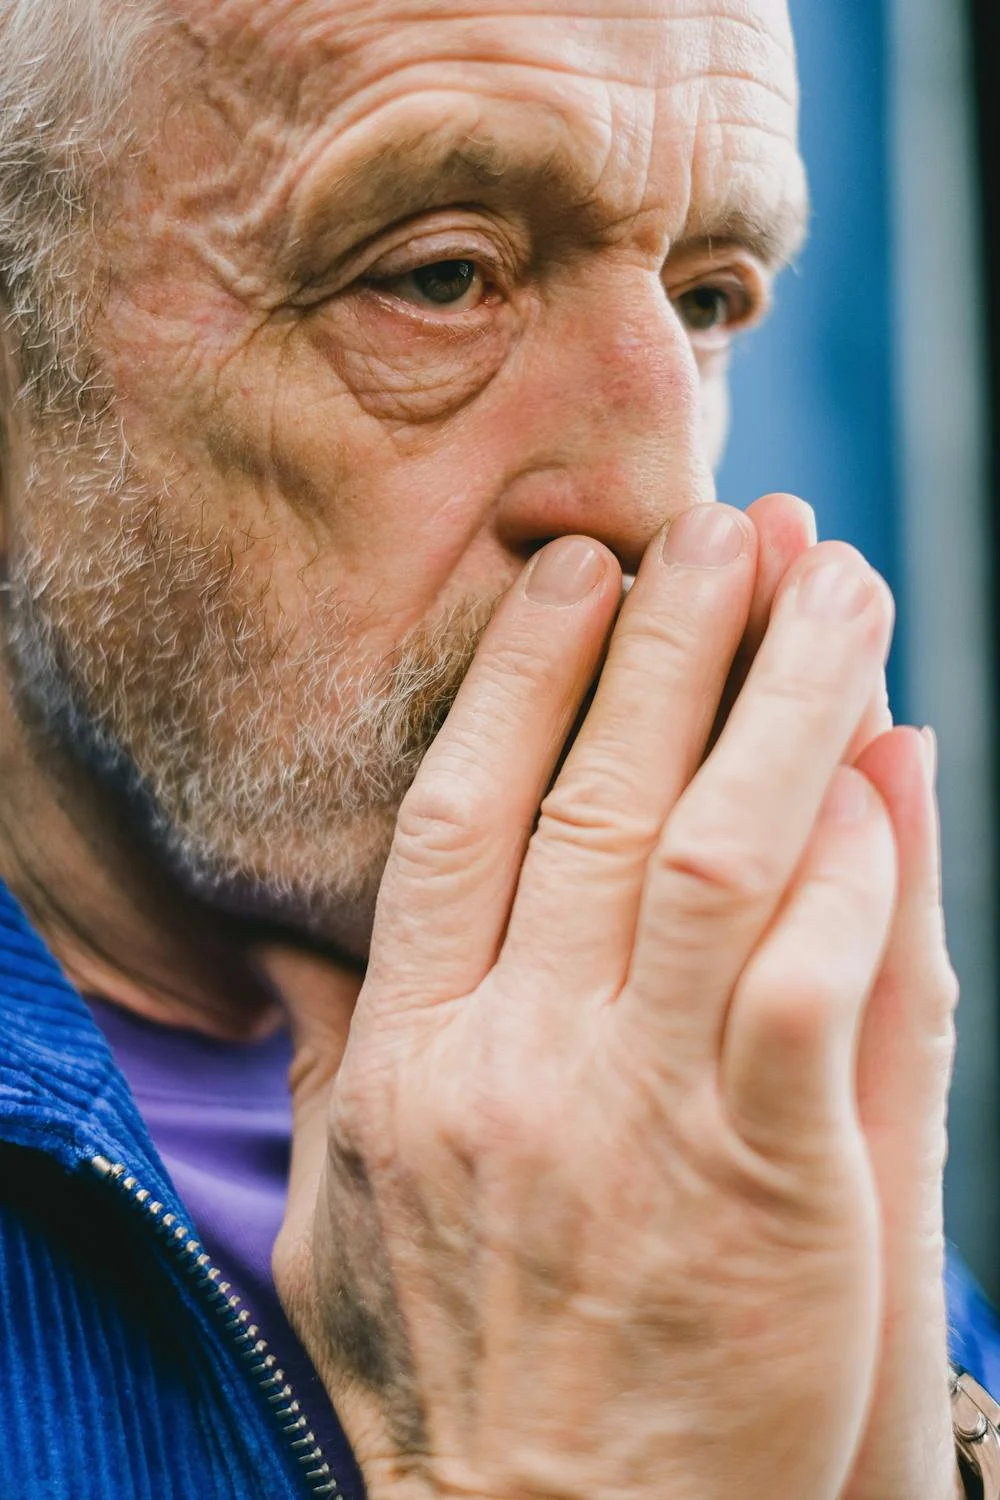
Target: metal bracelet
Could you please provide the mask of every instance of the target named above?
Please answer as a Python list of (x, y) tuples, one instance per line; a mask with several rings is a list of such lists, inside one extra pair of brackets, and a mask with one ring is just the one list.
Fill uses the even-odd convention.
[(953, 1366), (950, 1383), (952, 1422), (957, 1451), (964, 1464), (978, 1480), (981, 1487), (981, 1500), (1000, 1500), (1000, 1406), (968, 1372)]

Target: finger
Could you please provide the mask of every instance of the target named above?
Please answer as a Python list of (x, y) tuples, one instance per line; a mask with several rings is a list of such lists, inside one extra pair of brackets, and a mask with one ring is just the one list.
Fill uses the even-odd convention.
[(698, 506), (675, 519), (665, 535), (648, 548), (613, 635), (594, 700), (553, 787), (543, 803), (539, 825), (525, 860), (501, 965), (557, 967), (567, 994), (579, 979), (589, 987), (621, 984), (628, 963), (646, 861), (660, 834), (663, 820), (701, 760), (727, 673), (745, 626), (756, 571), (755, 530), (741, 512), (714, 505)]
[(506, 923), (517, 875), (539, 805), (564, 741), (599, 662), (622, 589), (619, 564), (603, 546), (584, 538), (561, 538), (542, 550), (499, 606), (449, 714), (400, 809), (392, 849), (380, 889), (371, 948), (370, 975), (386, 979), (380, 990), (397, 996), (410, 989), (432, 1001), (471, 991), (493, 964)]
[(889, 1181), (893, 1154), (905, 1149), (908, 1155), (929, 1154), (931, 1170), (943, 1164), (945, 1106), (954, 1039), (955, 981), (945, 942), (940, 883), (939, 836), (928, 745), (918, 730), (900, 727), (869, 746), (857, 764), (878, 789), (892, 819), (900, 855), (900, 897), (893, 932), (866, 1021), (859, 1067), (859, 1104), (873, 1148), (887, 1153), (886, 1185), (892, 1201), (915, 1192), (926, 1174), (911, 1174), (898, 1182)]
[(755, 655), (764, 637), (778, 590), (791, 567), (808, 549), (816, 545), (817, 535), (815, 512), (805, 501), (787, 493), (773, 493), (760, 498), (747, 507), (746, 515), (753, 521), (759, 537), (758, 568), (755, 589), (740, 657), (746, 659), (748, 665)]
[(731, 1122), (743, 1142), (771, 1162), (799, 1161), (829, 1149), (831, 1127), (850, 1127), (854, 1114), (856, 1045), (865, 1004), (885, 950), (895, 902), (896, 854), (890, 819), (878, 795), (859, 771), (840, 767), (835, 773), (799, 871), (776, 920), (747, 965), (734, 992), (722, 1044), (721, 1083)]
[[(845, 754), (845, 764), (854, 764), (867, 746), (894, 727), (888, 695), (884, 661), (882, 669), (878, 674), (868, 706)], [(873, 573), (876, 583), (882, 594), (884, 606), (890, 623), (895, 621), (895, 600), (884, 579), (877, 573)]]
[(830, 781), (864, 712), (890, 630), (881, 595), (863, 558), (842, 544), (826, 543), (797, 563), (780, 594), (765, 640), (719, 742), (676, 807), (648, 869), (626, 999), (645, 1014), (650, 1036), (659, 1031), (676, 1064), (716, 1057), (725, 1007), (736, 981), (778, 907), (802, 857)]
[[(710, 739), (714, 742), (745, 682), (748, 671), (763, 639), (776, 595), (792, 565), (817, 541), (815, 513), (806, 502), (790, 494), (777, 492), (762, 497), (747, 507), (746, 513), (754, 522), (759, 538), (757, 578), (746, 631), (725, 689), (716, 728)], [(845, 756), (845, 763), (852, 765), (865, 747), (893, 726), (884, 670), (873, 687), (871, 700)], [(893, 597), (885, 582), (876, 574), (877, 585), (884, 590), (886, 607), (890, 618), (894, 618), (895, 609)]]
[[(946, 950), (940, 900), (940, 866), (930, 747), (915, 729), (897, 729), (869, 746), (858, 765), (878, 790), (892, 822), (899, 855), (899, 897), (888, 947), (864, 1018), (858, 1060), (858, 1106), (881, 1207), (885, 1263), (891, 1270), (886, 1280), (883, 1345), (875, 1405), (877, 1421), (859, 1457), (850, 1500), (878, 1500), (882, 1495), (915, 1493), (939, 1476), (943, 1495), (953, 1466), (950, 1424), (942, 1390), (947, 1334), (942, 1279), (944, 1242), (941, 1184), (946, 1150), (946, 1104), (954, 1047), (953, 1015), (958, 989)], [(915, 1411), (928, 1414), (914, 1429), (907, 1416)]]
[(760, 498), (747, 507), (746, 514), (753, 523), (758, 536), (758, 557), (756, 578), (745, 631), (723, 691), (708, 747), (715, 743), (744, 684), (751, 665), (764, 637), (777, 593), (789, 570), (802, 554), (817, 543), (815, 513), (807, 503), (789, 494), (775, 493)]

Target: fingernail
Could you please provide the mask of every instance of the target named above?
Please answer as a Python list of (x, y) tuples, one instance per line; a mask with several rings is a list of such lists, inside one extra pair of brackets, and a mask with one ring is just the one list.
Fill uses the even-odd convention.
[(842, 766), (835, 774), (827, 793), (823, 809), (824, 816), (837, 823), (855, 823), (864, 819), (869, 811), (872, 793), (868, 781), (862, 773)]
[(873, 597), (874, 584), (870, 573), (852, 562), (838, 560), (825, 563), (811, 570), (800, 582), (797, 593), (799, 607), (804, 614), (817, 620), (838, 621), (850, 619), (861, 613)]
[(531, 601), (562, 608), (580, 602), (592, 591), (603, 575), (605, 566), (604, 554), (585, 538), (571, 537), (552, 542), (541, 551), (529, 572), (525, 584), (525, 594)]
[(934, 729), (929, 725), (923, 727), (921, 731), (928, 768), (930, 783), (932, 787), (936, 784), (939, 754), (938, 753), (938, 741)]
[(663, 544), (663, 557), (669, 563), (706, 567), (724, 566), (736, 560), (745, 548), (745, 531), (734, 512), (712, 503), (696, 506), (681, 514), (671, 523)]

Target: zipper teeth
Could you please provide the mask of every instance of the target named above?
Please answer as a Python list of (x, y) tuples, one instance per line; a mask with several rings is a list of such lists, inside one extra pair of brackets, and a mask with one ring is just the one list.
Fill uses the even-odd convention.
[(112, 1182), (133, 1208), (140, 1210), (153, 1221), (160, 1239), (173, 1260), (194, 1280), (194, 1285), (218, 1319), (225, 1334), (263, 1395), (285, 1441), (297, 1462), (312, 1496), (343, 1500), (332, 1472), (284, 1373), (246, 1309), (185, 1224), (127, 1172), (125, 1166), (98, 1154), (89, 1159), (90, 1168), (101, 1178)]

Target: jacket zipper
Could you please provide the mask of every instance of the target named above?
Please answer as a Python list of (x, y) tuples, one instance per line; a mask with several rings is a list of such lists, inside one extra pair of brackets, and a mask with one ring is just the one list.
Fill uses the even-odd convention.
[(150, 1219), (160, 1240), (174, 1262), (190, 1277), (209, 1308), (221, 1322), (221, 1328), (265, 1398), (284, 1442), (289, 1446), (312, 1496), (343, 1500), (330, 1467), (283, 1372), (240, 1300), (185, 1224), (139, 1184), (135, 1177), (127, 1174), (124, 1165), (97, 1154), (89, 1158), (89, 1165), (99, 1178), (113, 1183), (129, 1204)]

